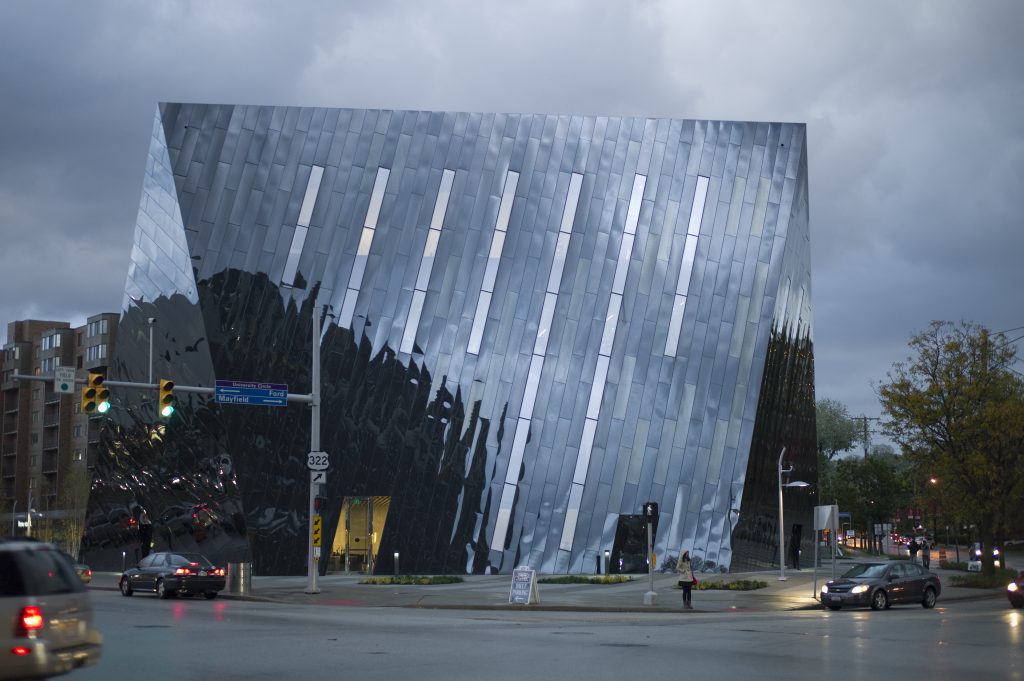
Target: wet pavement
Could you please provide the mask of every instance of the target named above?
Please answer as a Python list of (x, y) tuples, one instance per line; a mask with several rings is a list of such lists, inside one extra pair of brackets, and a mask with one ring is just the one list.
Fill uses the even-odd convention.
[[(254, 576), (249, 593), (221, 593), (221, 598), (327, 606), (392, 607), (485, 610), (550, 610), (616, 612), (678, 612), (682, 610), (681, 592), (674, 574), (654, 574), (654, 603), (645, 606), (645, 595), (651, 586), (648, 575), (634, 575), (632, 581), (618, 584), (537, 584), (539, 600), (528, 605), (509, 604), (512, 575), (463, 575), (461, 583), (438, 585), (388, 585), (366, 584), (367, 575), (339, 573), (318, 577), (319, 593), (307, 594), (307, 576)], [(779, 571), (697, 575), (701, 582), (756, 580), (766, 583), (764, 588), (747, 591), (716, 589), (693, 589), (693, 612), (742, 612), (800, 610), (821, 607), (815, 598), (818, 588), (833, 575), (830, 564), (817, 569), (786, 570), (787, 580), (779, 581)], [(950, 577), (963, 572), (933, 568), (943, 585), (938, 605), (959, 600), (1005, 597), (1001, 589), (985, 590), (950, 586)], [(90, 589), (117, 589), (119, 573), (95, 573)], [(855, 560), (839, 560), (835, 574), (842, 574)], [(538, 575), (539, 583), (545, 575)]]

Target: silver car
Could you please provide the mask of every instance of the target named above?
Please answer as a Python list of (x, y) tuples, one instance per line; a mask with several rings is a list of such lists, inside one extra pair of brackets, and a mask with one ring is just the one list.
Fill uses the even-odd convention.
[(0, 539), (0, 679), (24, 679), (43, 678), (66, 673), (80, 667), (94, 664), (99, 660), (102, 649), (102, 635), (93, 627), (93, 615), (88, 593), (69, 559), (52, 545), (28, 539)]

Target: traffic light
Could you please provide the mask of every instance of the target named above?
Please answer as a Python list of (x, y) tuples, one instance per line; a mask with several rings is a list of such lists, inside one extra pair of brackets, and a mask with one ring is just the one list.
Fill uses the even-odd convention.
[(321, 496), (314, 496), (314, 511), (318, 514), (322, 514), (326, 510), (327, 502), (327, 497)]
[(176, 399), (173, 393), (174, 385), (173, 381), (161, 379), (159, 382), (159, 391), (158, 408), (160, 416), (168, 419), (174, 412)]
[(657, 519), (659, 510), (658, 503), (654, 502), (646, 502), (643, 509), (643, 514), (646, 520), (653, 521)]
[(104, 386), (105, 377), (103, 373), (97, 372), (89, 372), (86, 385), (82, 388), (81, 397), (82, 395), (81, 408), (85, 414), (104, 413), (110, 408), (109, 395), (109, 389)]

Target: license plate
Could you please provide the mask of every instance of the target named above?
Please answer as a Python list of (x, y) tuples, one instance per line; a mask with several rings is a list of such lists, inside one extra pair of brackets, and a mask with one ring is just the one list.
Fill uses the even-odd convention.
[(830, 601), (833, 602), (837, 602), (841, 601), (841, 597), (833, 595), (834, 596), (830, 596)]
[(203, 570), (199, 572), (199, 576), (203, 576), (204, 577), (208, 575), (207, 571)]

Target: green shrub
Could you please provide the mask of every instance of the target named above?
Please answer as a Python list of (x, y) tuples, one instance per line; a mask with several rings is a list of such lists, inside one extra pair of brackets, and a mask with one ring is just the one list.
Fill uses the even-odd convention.
[(616, 584), (633, 581), (633, 577), (626, 575), (609, 575), (591, 576), (568, 575), (564, 576), (539, 578), (537, 583), (546, 584)]
[[(715, 580), (713, 581), (700, 581), (692, 587), (697, 590), (719, 590), (742, 591), (749, 591), (768, 587), (767, 582), (758, 580), (738, 580), (730, 582), (726, 582), (722, 580)], [(676, 588), (682, 588), (677, 586)]]
[(978, 588), (987, 589), (999, 587), (1005, 587), (1017, 574), (1015, 570), (1004, 568), (999, 568), (991, 575), (987, 575), (983, 573), (971, 573), (964, 575), (955, 575), (950, 578), (950, 586), (957, 587)]
[(392, 576), (370, 577), (360, 580), (359, 584), (382, 585), (430, 585), (460, 583), (464, 581), (461, 577), (455, 576), (440, 575), (430, 576), (401, 575), (399, 576)]

